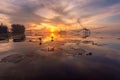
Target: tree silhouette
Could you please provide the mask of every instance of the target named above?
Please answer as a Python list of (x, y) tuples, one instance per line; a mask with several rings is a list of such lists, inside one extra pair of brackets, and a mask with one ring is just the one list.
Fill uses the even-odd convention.
[(0, 40), (8, 39), (9, 38), (8, 27), (2, 24), (0, 26)]
[(24, 34), (25, 32), (25, 26), (24, 25), (16, 24), (12, 24), (12, 30), (11, 30), (13, 35), (16, 34)]
[(13, 39), (14, 42), (18, 42), (26, 40), (25, 39), (25, 26), (20, 24), (12, 24), (12, 26), (10, 27), (12, 27), (11, 31)]
[(0, 34), (7, 34), (8, 32), (8, 27), (2, 24), (0, 26)]

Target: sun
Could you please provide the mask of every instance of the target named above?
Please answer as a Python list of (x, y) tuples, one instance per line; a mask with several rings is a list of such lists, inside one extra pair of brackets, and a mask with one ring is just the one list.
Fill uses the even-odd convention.
[(53, 26), (51, 29), (50, 27), (50, 32), (53, 33), (55, 32), (55, 28)]

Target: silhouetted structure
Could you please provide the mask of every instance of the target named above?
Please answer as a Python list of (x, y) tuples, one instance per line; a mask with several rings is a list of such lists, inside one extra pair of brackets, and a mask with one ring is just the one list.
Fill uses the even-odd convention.
[(19, 41), (17, 42), (25, 40), (25, 29), (24, 25), (17, 24), (13, 24), (12, 27), (12, 31), (13, 41), (15, 42)]
[(5, 39), (9, 40), (8, 29), (8, 27), (2, 24), (0, 26), (0, 40), (7, 40)]
[(77, 21), (82, 28), (82, 35), (83, 33), (82, 38), (86, 38), (90, 36), (91, 32), (90, 29), (85, 28), (81, 23), (80, 20), (81, 20), (80, 17)]
[(85, 38), (89, 37), (91, 33), (89, 29), (85, 28), (82, 29), (83, 34), (82, 37)]
[(53, 42), (54, 41), (54, 37), (52, 35), (51, 37), (51, 42)]
[(40, 42), (39, 45), (42, 45), (42, 38), (39, 38)]

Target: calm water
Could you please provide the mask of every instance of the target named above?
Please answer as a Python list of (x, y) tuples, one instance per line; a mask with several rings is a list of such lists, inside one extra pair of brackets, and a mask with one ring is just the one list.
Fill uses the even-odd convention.
[[(55, 80), (59, 79), (72, 80), (81, 80), (79, 79), (87, 80), (91, 80), (89, 79), (96, 80), (105, 80), (109, 79), (116, 80), (120, 80), (120, 40), (115, 38), (105, 38), (91, 37), (86, 39), (82, 39), (78, 37), (75, 37), (71, 36), (73, 37), (68, 37), (59, 39), (58, 41), (56, 38), (54, 42), (50, 42), (49, 40), (51, 39), (47, 38), (44, 42), (43, 40), (44, 44), (40, 46), (38, 40), (36, 39), (32, 40), (35, 42), (26, 42), (28, 41), (23, 42), (19, 42), (15, 43), (11, 42), (7, 43), (0, 43), (0, 57), (1, 59), (9, 55), (16, 54), (38, 54), (41, 56), (35, 57), (39, 59), (34, 59), (31, 61), (25, 62), (21, 64), (17, 63), (16, 65), (17, 65), (5, 72), (3, 75), (6, 75), (7, 73), (7, 77), (11, 80), (15, 77), (16, 80), (36, 80), (40, 79), (45, 80), (51, 79)], [(54, 46), (55, 50), (55, 51), (48, 52), (48, 48), (53, 48)], [(92, 53), (92, 55), (87, 55), (88, 53)], [(21, 76), (24, 76), (24, 79), (21, 79)], [(79, 53), (84, 53), (81, 55), (77, 53)], [(0, 66), (4, 66), (5, 65), (0, 65)]]

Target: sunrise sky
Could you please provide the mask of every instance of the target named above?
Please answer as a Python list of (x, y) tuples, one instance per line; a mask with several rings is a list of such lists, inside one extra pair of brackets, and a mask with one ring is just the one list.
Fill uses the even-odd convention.
[(81, 23), (81, 24), (89, 28), (100, 27), (104, 27), (102, 26), (108, 27), (112, 30), (113, 28), (120, 29), (120, 0), (0, 0), (0, 23), (3, 23), (10, 26), (10, 24), (15, 23), (17, 23), (24, 24), (27, 28), (30, 27), (38, 29), (45, 27), (54, 27), (72, 29), (76, 29), (81, 28), (78, 23), (78, 19)]

